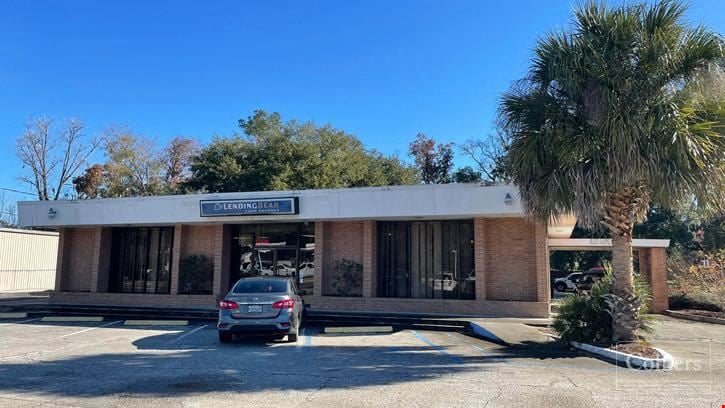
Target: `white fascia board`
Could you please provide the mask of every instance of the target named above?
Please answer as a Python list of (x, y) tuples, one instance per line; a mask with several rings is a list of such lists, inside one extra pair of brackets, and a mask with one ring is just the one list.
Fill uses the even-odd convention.
[[(554, 239), (550, 238), (548, 241), (548, 247), (552, 250), (584, 250), (611, 249), (612, 245), (611, 239), (588, 239), (584, 238), (570, 239)], [(666, 239), (632, 239), (632, 246), (635, 248), (669, 248), (670, 240)]]
[[(476, 184), (447, 184), (443, 185), (425, 185), (313, 190), (206, 194), (87, 200), (34, 201), (18, 203), (20, 225), (28, 227), (53, 227), (109, 225), (168, 225), (180, 223), (235, 223), (373, 219), (416, 219), (480, 217), (523, 217), (518, 191), (514, 186), (484, 186)], [(273, 215), (200, 217), (200, 200), (230, 199), (278, 198), (299, 197), (299, 214), (287, 215)], [(507, 204), (505, 200), (507, 193), (511, 198)], [(52, 217), (48, 214), (52, 208), (54, 213)]]

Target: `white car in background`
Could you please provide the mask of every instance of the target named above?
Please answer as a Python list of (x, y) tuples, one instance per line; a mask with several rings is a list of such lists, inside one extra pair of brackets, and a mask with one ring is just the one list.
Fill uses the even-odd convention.
[(575, 272), (571, 273), (565, 277), (555, 279), (554, 284), (554, 289), (559, 292), (575, 291), (577, 282), (583, 277), (583, 272)]

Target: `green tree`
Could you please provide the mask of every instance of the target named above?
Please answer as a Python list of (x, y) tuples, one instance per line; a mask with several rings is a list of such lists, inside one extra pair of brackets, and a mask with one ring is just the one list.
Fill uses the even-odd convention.
[(359, 139), (329, 125), (318, 126), (311, 122), (301, 123), (293, 120), (284, 122), (278, 113), (270, 114), (260, 110), (238, 122), (245, 135), (228, 138), (216, 138), (192, 158), (191, 169), (192, 176), (185, 185), (192, 190), (213, 192), (232, 191), (296, 190), (305, 189), (389, 185), (396, 184), (413, 184), (417, 182), (415, 170), (393, 156), (385, 156), (378, 152), (366, 149)]
[(633, 284), (632, 237), (634, 224), (646, 216), (650, 200), (671, 208), (695, 197), (698, 206), (720, 205), (725, 169), (723, 127), (725, 123), (725, 93), (707, 89), (723, 89), (720, 83), (723, 55), (721, 38), (704, 27), (688, 27), (683, 22), (684, 4), (673, 1), (661, 1), (650, 5), (640, 4), (611, 7), (590, 2), (574, 10), (574, 26), (571, 32), (552, 33), (539, 40), (528, 75), (503, 96), (500, 105), (500, 124), (511, 137), (509, 157), (514, 181), (519, 187), (526, 212), (544, 221), (565, 213), (574, 213), (585, 227), (603, 226), (610, 232), (613, 244), (612, 262), (614, 271), (612, 311), (613, 341), (636, 340), (641, 321)]
[(482, 176), (481, 172), (476, 170), (469, 166), (465, 166), (458, 169), (452, 174), (452, 180), (456, 183), (477, 183), (482, 181)]
[(124, 197), (158, 195), (163, 192), (163, 183), (161, 178), (162, 164), (157, 157), (154, 144), (151, 140), (135, 135), (127, 129), (120, 128), (109, 130), (106, 139), (105, 150), (107, 161), (105, 165), (106, 187), (106, 193), (108, 197)]

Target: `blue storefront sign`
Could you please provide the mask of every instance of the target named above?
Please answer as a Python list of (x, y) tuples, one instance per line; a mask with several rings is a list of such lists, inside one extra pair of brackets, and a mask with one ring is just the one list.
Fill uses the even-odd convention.
[(203, 217), (228, 216), (276, 215), (291, 215), (299, 213), (298, 202), (298, 198), (294, 197), (287, 198), (236, 199), (214, 200), (200, 200), (200, 215)]

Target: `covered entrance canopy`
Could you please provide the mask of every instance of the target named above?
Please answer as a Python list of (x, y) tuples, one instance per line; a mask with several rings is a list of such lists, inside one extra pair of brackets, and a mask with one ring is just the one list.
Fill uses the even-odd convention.
[[(639, 257), (640, 273), (651, 286), (653, 298), (649, 310), (654, 313), (660, 313), (668, 308), (668, 290), (667, 281), (666, 248), (670, 245), (670, 240), (664, 239), (633, 239), (633, 248)], [(596, 239), (548, 238), (548, 246), (550, 251), (603, 251), (610, 250), (612, 246), (611, 239)]]

